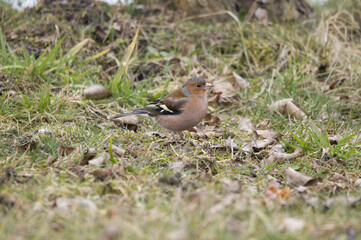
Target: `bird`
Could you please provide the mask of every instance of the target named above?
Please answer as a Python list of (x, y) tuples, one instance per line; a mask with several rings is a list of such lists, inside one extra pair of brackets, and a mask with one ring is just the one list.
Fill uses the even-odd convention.
[(133, 110), (125, 113), (112, 116), (108, 116), (108, 120), (131, 115), (139, 115), (143, 116), (154, 117), (156, 122), (162, 127), (169, 130), (174, 134), (174, 132), (181, 132), (189, 129), (195, 126), (204, 119), (208, 108), (207, 91), (209, 88), (213, 87), (213, 85), (198, 77), (191, 78), (180, 88), (160, 99), (158, 99), (150, 103), (143, 108)]

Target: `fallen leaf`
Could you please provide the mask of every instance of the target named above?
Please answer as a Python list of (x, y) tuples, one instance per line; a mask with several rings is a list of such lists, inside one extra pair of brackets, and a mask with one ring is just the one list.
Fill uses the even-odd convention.
[(254, 131), (255, 126), (254, 125), (251, 121), (251, 119), (247, 118), (240, 118), (239, 121), (239, 125), (238, 125), (240, 130), (243, 131), (247, 132), (248, 133), (253, 133)]
[(129, 130), (133, 130), (135, 131), (139, 122), (139, 120), (138, 116), (134, 115), (130, 115), (128, 116), (127, 116), (111, 119), (111, 121), (122, 124), (121, 125), (121, 127), (125, 128)]
[(277, 140), (272, 138), (268, 138), (268, 139), (259, 140), (255, 141), (252, 145), (252, 148), (254, 152), (258, 152), (266, 148), (267, 146), (272, 145), (278, 142), (277, 141)]
[(110, 91), (107, 89), (102, 85), (96, 84), (98, 85), (93, 85), (88, 87), (84, 89), (84, 95), (86, 99), (91, 99), (95, 100), (104, 99), (110, 97), (111, 95)]
[(305, 221), (302, 219), (290, 217), (286, 217), (288, 218), (284, 218), (282, 223), (280, 227), (281, 232), (282, 231), (294, 233), (294, 232), (301, 231), (305, 226)]
[(232, 72), (233, 76), (235, 80), (236, 85), (241, 89), (244, 89), (249, 87), (249, 82), (248, 82), (242, 77), (236, 73), (234, 72)]
[(60, 145), (57, 150), (58, 154), (61, 156), (66, 156), (71, 154), (75, 149), (74, 147), (70, 147), (62, 145)]
[(330, 181), (337, 182), (347, 183), (348, 181), (346, 177), (338, 173), (333, 173), (333, 174), (329, 179)]
[(302, 110), (301, 109), (298, 103), (296, 103), (292, 98), (288, 98), (286, 99), (282, 99), (277, 101), (270, 105), (269, 106), (269, 110), (272, 111), (276, 111), (282, 114), (287, 114), (291, 116), (296, 119), (303, 119), (307, 118), (307, 117), (306, 113)]
[(38, 147), (39, 143), (38, 141), (31, 140), (27, 140), (26, 138), (20, 140), (20, 145), (19, 143), (18, 148), (22, 151), (28, 151), (26, 150), (30, 151), (34, 150)]
[(231, 83), (225, 80), (219, 80), (214, 82), (213, 93), (217, 95), (219, 95), (219, 103), (223, 104), (224, 105), (228, 105), (232, 103), (235, 99), (234, 97), (236, 96), (236, 91)]
[(53, 164), (53, 163), (57, 161), (57, 157), (55, 157), (49, 154), (47, 158), (46, 165), (49, 166)]
[(230, 149), (238, 150), (240, 149), (239, 145), (235, 142), (234, 141), (231, 137), (227, 137), (229, 138), (224, 142), (223, 146)]
[(342, 137), (338, 135), (332, 135), (334, 136), (329, 136), (328, 138), (331, 145), (336, 145), (341, 141)]
[(113, 154), (118, 155), (116, 156), (121, 157), (125, 155), (126, 151), (124, 149), (117, 146), (113, 144), (112, 147)]
[(81, 161), (79, 161), (78, 165), (83, 166), (88, 164), (89, 160), (94, 159), (97, 153), (98, 152), (94, 149), (96, 148), (90, 148), (85, 151), (84, 156)]
[(144, 133), (149, 136), (155, 136), (163, 139), (166, 138), (166, 135), (162, 133), (156, 131), (153, 131), (149, 132)]
[(299, 157), (302, 156), (302, 150), (299, 148), (297, 148), (294, 152), (290, 154), (286, 153), (271, 151), (267, 158), (266, 157), (263, 161), (262, 159), (262, 164), (263, 166), (267, 166), (272, 164), (276, 162), (281, 162), (291, 160)]
[(170, 169), (171, 169), (175, 172), (181, 172), (183, 169), (185, 164), (183, 163), (185, 162), (179, 161), (175, 161), (177, 162), (173, 162), (171, 165)]
[(316, 185), (322, 180), (319, 178), (312, 178), (304, 175), (298, 172), (297, 171), (290, 167), (289, 167), (285, 169), (285, 176), (289, 185), (296, 186), (311, 186)]
[(361, 198), (359, 197), (347, 196), (349, 197), (342, 196), (338, 196), (340, 197), (331, 198), (327, 200), (326, 200), (325, 204), (324, 204), (326, 208), (337, 207), (342, 206), (351, 207), (355, 207), (361, 204)]
[(205, 125), (219, 127), (219, 126), (221, 122), (220, 118), (215, 115), (210, 114), (208, 113), (203, 120), (203, 122)]
[(255, 130), (255, 134), (256, 132), (257, 137), (262, 137), (260, 138), (266, 139), (270, 138), (277, 139), (283, 135), (277, 131), (273, 130)]
[(89, 165), (98, 166), (100, 166), (106, 163), (106, 162), (109, 158), (109, 155), (105, 153), (104, 153), (99, 156), (94, 158), (88, 162)]
[(357, 179), (354, 184), (355, 186), (361, 188), (361, 179)]

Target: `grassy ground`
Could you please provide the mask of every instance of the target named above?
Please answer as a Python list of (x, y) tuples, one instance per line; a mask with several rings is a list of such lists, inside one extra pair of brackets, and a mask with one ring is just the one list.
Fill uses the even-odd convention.
[[(111, 7), (101, 4), (91, 5), (71, 1), (49, 8), (46, 4), (19, 14), (1, 2), (0, 103), (1, 174), (0, 179), (0, 238), (5, 239), (165, 239), (311, 239), (361, 239), (360, 197), (361, 143), (360, 136), (361, 110), (361, 47), (360, 43), (361, 5), (355, 1), (335, 1), (317, 9), (316, 17), (310, 20), (278, 24), (238, 21), (226, 14), (227, 21), (218, 22), (208, 18), (197, 20), (184, 20), (170, 12), (155, 8), (151, 10)], [(195, 132), (186, 133), (187, 142), (173, 142), (170, 134), (150, 120), (142, 118), (136, 126), (107, 121), (106, 116), (141, 106), (178, 87), (190, 76), (199, 76), (217, 84), (217, 89), (209, 96), (215, 98), (208, 111), (220, 119), (220, 123), (202, 122)], [(86, 100), (82, 91), (93, 84), (103, 84), (111, 93), (112, 97), (99, 100)], [(306, 113), (305, 117), (295, 117), (295, 112), (270, 109), (273, 102), (290, 97), (301, 106), (295, 111)], [(273, 138), (256, 135), (253, 130), (275, 130), (283, 135)], [(98, 159), (106, 159), (100, 166), (88, 164), (89, 151)], [(277, 155), (277, 151), (290, 154), (300, 149), (302, 154), (287, 160)], [(269, 138), (272, 142), (260, 148), (255, 141)], [(289, 166), (302, 175), (291, 176)], [(270, 156), (276, 156), (276, 161), (270, 161)], [(218, 81), (230, 82), (230, 86)]]

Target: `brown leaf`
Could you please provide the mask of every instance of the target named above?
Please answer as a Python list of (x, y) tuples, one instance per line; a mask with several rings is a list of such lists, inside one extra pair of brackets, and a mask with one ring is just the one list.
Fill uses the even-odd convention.
[(104, 86), (97, 84), (98, 85), (93, 85), (88, 87), (84, 89), (84, 95), (86, 99), (91, 99), (96, 100), (103, 99), (107, 98), (111, 96), (111, 94), (108, 89), (107, 90)]
[(88, 162), (89, 165), (98, 166), (104, 165), (109, 158), (109, 155), (105, 153), (104, 153), (99, 156), (94, 158)]
[(57, 150), (58, 154), (61, 156), (66, 156), (71, 154), (75, 149), (74, 147), (70, 147), (62, 145), (60, 145)]
[(354, 183), (355, 186), (359, 188), (361, 188), (361, 178), (359, 179), (357, 179)]
[(226, 105), (228, 105), (232, 103), (235, 99), (234, 98), (236, 95), (236, 91), (231, 83), (227, 81), (223, 80), (219, 80), (215, 82), (214, 81), (213, 93), (215, 94), (219, 94), (219, 103)]
[(55, 157), (49, 154), (47, 158), (46, 165), (49, 166), (53, 164), (53, 163), (57, 161), (57, 157)]
[(239, 121), (239, 129), (242, 131), (246, 131), (248, 133), (253, 133), (255, 127), (253, 123), (252, 124), (251, 119), (247, 118), (240, 118)]
[(338, 135), (332, 135), (334, 136), (329, 136), (328, 138), (331, 145), (336, 145), (341, 141), (342, 137)]
[(281, 162), (291, 160), (299, 157), (302, 156), (302, 150), (299, 148), (292, 153), (292, 154), (276, 152), (274, 151), (270, 152), (269, 156), (265, 159), (262, 161), (262, 165), (267, 166), (276, 162)]
[(244, 89), (249, 87), (249, 83), (242, 77), (236, 73), (234, 72), (232, 72), (235, 82), (235, 83), (240, 89)]
[(172, 162), (171, 165), (170, 169), (171, 169), (175, 172), (181, 172), (183, 169), (185, 165), (184, 162), (180, 161), (175, 161), (177, 162)]
[(79, 161), (78, 165), (83, 166), (88, 164), (89, 160), (93, 159), (96, 156), (97, 152), (95, 149), (96, 148), (90, 148), (85, 151), (83, 159), (80, 161)]
[(139, 122), (139, 120), (138, 116), (134, 115), (128, 115), (130, 116), (126, 116), (112, 119), (110, 120), (117, 123), (121, 123), (121, 126), (128, 129), (129, 130), (136, 130), (137, 126)]
[(277, 131), (273, 130), (255, 130), (255, 132), (257, 136), (258, 137), (262, 137), (263, 139), (274, 138), (272, 139), (277, 139), (283, 135)]
[(316, 185), (322, 180), (319, 178), (312, 178), (304, 175), (294, 170), (293, 168), (289, 167), (285, 169), (285, 175), (287, 179), (287, 183), (290, 185), (297, 186), (311, 186)]
[(307, 118), (307, 117), (306, 113), (302, 110), (301, 109), (298, 103), (296, 103), (292, 98), (288, 98), (286, 99), (282, 99), (277, 101), (270, 105), (269, 106), (270, 111), (276, 111), (282, 114), (287, 114), (297, 119), (303, 119)]
[(20, 145), (19, 143), (18, 148), (22, 151), (28, 151), (26, 150), (30, 151), (34, 150), (38, 147), (39, 143), (38, 141), (22, 139), (21, 141), (20, 139)]
[(221, 122), (220, 118), (215, 115), (210, 114), (208, 113), (203, 120), (203, 122), (205, 125), (219, 127), (219, 126)]
[(126, 152), (124, 149), (117, 146), (113, 144), (112, 146), (112, 150), (114, 154), (120, 157), (124, 156)]
[(166, 135), (160, 132), (154, 131), (150, 131), (152, 132), (146, 132), (145, 134), (149, 136), (155, 136), (163, 139), (166, 138)]
[(266, 148), (267, 146), (272, 145), (278, 142), (277, 141), (277, 140), (272, 138), (268, 138), (268, 139), (259, 140), (255, 141), (252, 145), (252, 148), (254, 152), (258, 152)]

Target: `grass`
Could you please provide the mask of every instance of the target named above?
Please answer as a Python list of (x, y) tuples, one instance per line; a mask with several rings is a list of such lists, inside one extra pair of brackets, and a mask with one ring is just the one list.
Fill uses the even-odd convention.
[[(356, 1), (331, 1), (327, 5), (316, 7), (317, 17), (313, 20), (277, 24), (271, 23), (244, 22), (226, 13), (230, 20), (215, 24), (210, 19), (182, 20), (171, 14), (162, 15), (160, 20), (139, 10), (101, 5), (86, 8), (79, 15), (79, 5), (71, 0), (65, 8), (59, 8), (59, 13), (45, 6), (19, 13), (2, 3), (0, 27), (0, 130), (0, 173), (0, 238), (58, 239), (307, 239), (314, 237), (321, 239), (360, 239), (360, 204), (345, 204), (346, 197), (360, 196), (360, 188), (355, 183), (360, 177), (361, 142), (360, 137), (360, 26), (356, 23), (361, 14)], [(169, 133), (148, 119), (141, 119), (135, 132), (107, 120), (106, 116), (141, 106), (179, 87), (189, 77), (197, 75), (212, 80), (232, 79), (232, 72), (239, 74), (249, 83), (249, 87), (236, 91), (233, 99), (227, 106), (217, 103), (208, 110), (221, 119), (221, 124), (202, 137), (191, 133), (186, 134), (187, 143), (174, 144)], [(259, 152), (249, 152), (242, 148), (256, 140), (252, 134), (240, 129), (240, 117), (250, 119), (258, 129), (271, 129), (279, 131), (282, 135), (279, 142), (286, 153), (292, 153), (298, 148), (302, 149), (302, 157), (265, 166), (261, 163), (267, 156), (270, 146)], [(284, 98), (292, 98), (304, 109), (308, 117), (303, 120), (269, 111), (269, 104)], [(302, 188), (291, 185), (283, 172), (288, 166), (309, 177), (323, 179), (319, 185)], [(101, 84), (112, 92), (111, 99), (89, 100), (83, 97), (84, 88), (94, 84)], [(108, 154), (108, 160), (99, 166), (81, 165), (84, 157), (92, 149), (99, 156)], [(286, 224), (290, 217), (302, 220), (304, 227), (294, 231)], [(335, 201), (342, 197), (344, 202), (328, 206), (327, 201)], [(115, 146), (125, 149), (125, 153), (117, 156)], [(340, 138), (336, 145), (332, 140), (334, 134)], [(67, 19), (63, 13), (72, 14), (75, 18)], [(230, 148), (230, 139), (236, 144)], [(177, 174), (180, 164), (184, 168)]]

